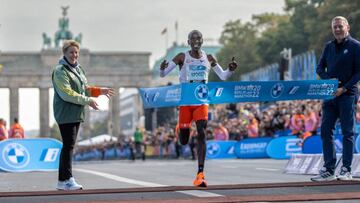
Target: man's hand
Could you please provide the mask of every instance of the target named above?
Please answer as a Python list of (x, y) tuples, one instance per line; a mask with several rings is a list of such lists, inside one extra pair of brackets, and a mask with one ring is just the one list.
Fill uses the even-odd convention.
[(161, 63), (160, 68), (160, 70), (165, 70), (167, 67), (169, 63), (165, 60)]
[(230, 71), (234, 71), (237, 67), (237, 62), (235, 61), (235, 57), (232, 57), (232, 59), (231, 63), (229, 63), (228, 67)]
[(114, 95), (115, 94), (114, 89), (105, 87), (106, 88), (102, 88), (100, 89), (101, 91), (101, 95), (105, 95), (106, 96), (110, 99), (110, 97)]
[(96, 110), (99, 110), (98, 105), (95, 99), (94, 98), (90, 98), (90, 101), (89, 106)]
[(346, 92), (346, 89), (343, 87), (339, 87), (341, 88), (337, 88), (337, 89), (333, 95), (333, 96), (337, 97), (341, 95)]

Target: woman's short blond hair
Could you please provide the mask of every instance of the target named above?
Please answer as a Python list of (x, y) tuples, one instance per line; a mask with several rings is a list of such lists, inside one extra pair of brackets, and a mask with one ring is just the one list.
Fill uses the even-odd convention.
[(69, 47), (74, 46), (78, 48), (79, 49), (80, 49), (80, 45), (77, 41), (73, 40), (67, 40), (63, 42), (63, 45), (62, 50), (64, 55), (65, 53)]

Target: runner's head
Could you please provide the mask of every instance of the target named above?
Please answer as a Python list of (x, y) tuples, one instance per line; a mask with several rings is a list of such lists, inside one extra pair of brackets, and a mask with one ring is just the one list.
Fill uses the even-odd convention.
[(201, 32), (197, 30), (192, 30), (188, 35), (188, 43), (193, 51), (196, 51), (200, 50), (203, 42), (203, 40)]

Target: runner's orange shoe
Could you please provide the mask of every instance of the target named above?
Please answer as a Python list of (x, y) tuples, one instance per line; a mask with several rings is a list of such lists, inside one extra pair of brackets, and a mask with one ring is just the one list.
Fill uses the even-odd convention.
[(194, 181), (193, 180), (193, 185), (197, 187), (207, 187), (207, 183), (204, 177), (204, 173), (203, 172), (199, 172), (201, 173), (198, 173)]

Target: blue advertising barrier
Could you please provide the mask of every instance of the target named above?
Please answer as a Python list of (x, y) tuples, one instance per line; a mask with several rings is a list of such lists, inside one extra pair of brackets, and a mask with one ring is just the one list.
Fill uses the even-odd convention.
[(140, 92), (143, 102), (144, 108), (154, 108), (161, 107), (200, 104), (211, 104), (232, 103), (247, 102), (270, 101), (305, 99), (329, 99), (333, 97), (332, 95), (338, 85), (338, 80), (305, 80), (303, 81), (262, 81), (226, 82), (210, 82), (206, 84), (192, 83), (183, 83), (178, 85), (150, 88), (140, 88)]
[(235, 144), (235, 153), (238, 158), (267, 158), (269, 157), (266, 151), (266, 150), (268, 143), (274, 138), (268, 137), (266, 138), (253, 138), (245, 139), (240, 141)]
[(0, 169), (4, 171), (11, 172), (38, 171), (48, 171), (57, 170), (58, 168), (60, 153), (62, 147), (62, 143), (54, 139), (42, 138), (44, 139), (10, 139), (0, 142), (0, 151), (1, 155), (0, 162)]
[(286, 136), (282, 137), (276, 138), (270, 141), (267, 147), (266, 151), (270, 158), (279, 159), (289, 159), (292, 154), (301, 153), (303, 149), (298, 145), (301, 141), (301, 139), (300, 139), (295, 136)]
[[(304, 140), (303, 147), (303, 153), (306, 154), (315, 154), (322, 153), (322, 141), (320, 136), (318, 135), (313, 135), (315, 136), (311, 136)], [(336, 153), (342, 153), (342, 147), (343, 149), (342, 140), (342, 135), (335, 135), (335, 139), (334, 142)]]
[(237, 141), (207, 141), (207, 147), (206, 158), (209, 159), (230, 158), (236, 158), (235, 151), (235, 145)]
[(358, 135), (355, 140), (355, 147), (356, 153), (360, 153), (360, 135)]

